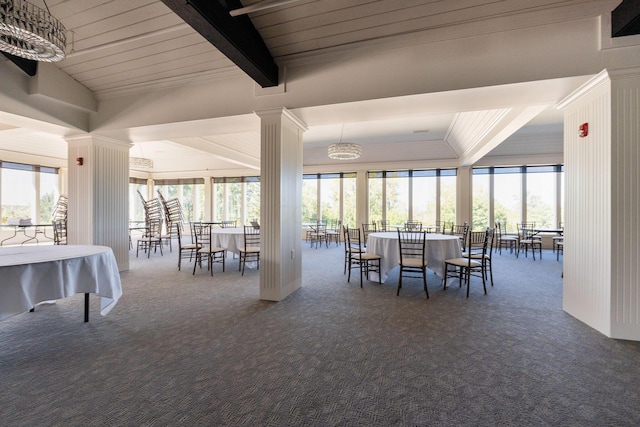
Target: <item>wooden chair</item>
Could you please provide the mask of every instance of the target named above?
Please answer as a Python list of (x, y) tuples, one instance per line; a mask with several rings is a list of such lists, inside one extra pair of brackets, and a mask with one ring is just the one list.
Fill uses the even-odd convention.
[(423, 226), (422, 222), (418, 221), (408, 221), (404, 223), (404, 230), (407, 231), (422, 231), (422, 226)]
[(557, 228), (562, 231), (558, 236), (554, 236), (552, 239), (552, 247), (554, 252), (555, 252), (557, 245), (556, 246), (556, 241), (560, 241), (563, 242), (563, 222), (559, 222)]
[(256, 262), (256, 268), (259, 269), (260, 259), (260, 228), (256, 228), (252, 226), (244, 226), (244, 243), (243, 247), (239, 249), (240, 256), (239, 263), (239, 271), (242, 271), (241, 275), (244, 275), (245, 267), (247, 262)]
[[(495, 230), (489, 227), (486, 232), (488, 236), (483, 236), (482, 233), (471, 233), (475, 238), (471, 243), (472, 249), (471, 253), (467, 253), (463, 254), (463, 257), (471, 257), (471, 259), (482, 262), (485, 279), (490, 279), (491, 286), (493, 287), (492, 260), (493, 248), (495, 241)], [(486, 243), (486, 251), (484, 246)]]
[(354, 268), (358, 268), (360, 272), (360, 286), (363, 287), (363, 275), (366, 275), (367, 279), (369, 279), (369, 272), (378, 272), (379, 282), (381, 284), (381, 277), (380, 266), (381, 256), (365, 252), (361, 236), (361, 230), (358, 228), (347, 228), (346, 238), (347, 236), (347, 246), (349, 247), (348, 256), (348, 271), (348, 282), (350, 281), (351, 271)]
[(226, 251), (223, 247), (213, 246), (212, 231), (212, 227), (210, 224), (200, 223), (194, 223), (193, 226), (195, 241), (195, 245), (197, 249), (194, 256), (196, 256), (192, 275), (195, 274), (196, 268), (198, 266), (202, 267), (202, 261), (204, 257), (207, 262), (207, 268), (213, 277), (213, 263), (221, 263), (223, 273), (225, 270), (225, 255)]
[(161, 255), (163, 255), (162, 248), (162, 225), (163, 221), (160, 217), (155, 219), (149, 219), (146, 225), (147, 227), (142, 237), (137, 241), (136, 256), (137, 258), (140, 248), (147, 252), (149, 259), (152, 248), (155, 252), (159, 247)]
[(343, 274), (347, 274), (347, 268), (349, 265), (351, 252), (355, 249), (349, 245), (348, 238), (348, 231), (347, 227), (343, 226), (342, 227), (343, 239), (345, 243), (344, 248), (345, 246), (344, 268), (344, 270)]
[(388, 230), (388, 224), (386, 220), (380, 220), (377, 226), (377, 231), (382, 232), (387, 232)]
[(494, 222), (495, 227), (496, 243), (495, 248), (500, 254), (503, 247), (510, 250), (511, 254), (512, 253), (517, 250), (519, 237), (518, 235), (510, 234), (507, 233), (506, 230), (499, 221)]
[(466, 240), (469, 234), (470, 227), (466, 222), (462, 225), (452, 225), (450, 234), (458, 236), (460, 240), (461, 249), (464, 253), (467, 246), (467, 242)]
[(363, 223), (362, 226), (362, 236), (363, 246), (366, 247), (368, 236), (370, 233), (377, 232), (377, 226), (375, 222), (371, 223)]
[[(470, 282), (471, 276), (476, 276), (481, 277), (485, 296), (486, 294), (486, 275), (484, 269), (484, 263), (475, 259), (470, 256), (466, 257), (464, 256), (459, 258), (445, 259), (445, 274), (443, 287), (446, 291), (447, 283), (447, 278), (458, 278), (460, 286), (466, 281), (467, 287), (466, 296), (469, 297)], [(470, 236), (465, 239), (467, 243), (466, 253), (472, 254), (473, 242), (483, 238), (482, 250), (479, 254), (483, 259), (487, 252), (489, 231), (488, 230), (481, 232), (469, 232)], [(452, 271), (450, 267), (454, 267)]]
[(400, 267), (397, 294), (398, 296), (402, 285), (402, 277), (422, 277), (427, 300), (429, 296), (427, 287), (426, 274), (427, 263), (426, 258), (426, 231), (407, 231), (397, 230), (400, 256)]
[(193, 239), (195, 239), (193, 229), (193, 224), (190, 224), (190, 231), (192, 242), (188, 243), (183, 242), (183, 237), (182, 228), (177, 228), (178, 258), (178, 266), (179, 272), (181, 269), (181, 262), (183, 255), (188, 253), (190, 262), (194, 257), (199, 247), (194, 241)]
[(327, 227), (325, 231), (325, 235), (327, 246), (332, 242), (335, 242), (338, 247), (342, 238), (340, 238), (341, 232), (342, 224), (341, 220), (336, 220), (332, 225)]
[(559, 257), (562, 252), (563, 255), (563, 249), (564, 245), (563, 238), (562, 239), (554, 240), (553, 243), (556, 254), (557, 261), (559, 261)]
[(237, 220), (222, 220), (220, 224), (221, 228), (236, 228), (237, 226)]
[[(54, 245), (67, 245), (67, 219), (57, 219), (53, 221)], [(131, 241), (130, 244), (131, 246)]]
[(517, 224), (519, 237), (518, 244), (518, 248), (516, 252), (516, 257), (519, 257), (520, 250), (524, 248), (526, 258), (528, 255), (528, 250), (530, 247), (533, 255), (533, 259), (535, 262), (535, 252), (536, 248), (539, 250), (540, 258), (542, 258), (542, 240), (533, 230), (535, 227), (535, 223), (520, 223), (522, 224)]
[(311, 231), (307, 233), (307, 237), (312, 248), (315, 244), (316, 249), (324, 242), (325, 246), (328, 247), (326, 227), (326, 224), (319, 222), (315, 226), (311, 226)]

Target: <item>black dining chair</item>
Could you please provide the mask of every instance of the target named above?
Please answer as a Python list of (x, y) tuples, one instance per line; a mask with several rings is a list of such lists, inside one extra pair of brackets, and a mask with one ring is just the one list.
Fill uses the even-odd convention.
[(427, 265), (426, 254), (426, 231), (413, 231), (397, 230), (398, 236), (400, 259), (399, 264), (400, 268), (397, 291), (397, 297), (402, 287), (402, 281), (403, 277), (421, 277), (423, 280), (424, 291), (428, 300), (429, 296), (427, 287), (426, 274)]

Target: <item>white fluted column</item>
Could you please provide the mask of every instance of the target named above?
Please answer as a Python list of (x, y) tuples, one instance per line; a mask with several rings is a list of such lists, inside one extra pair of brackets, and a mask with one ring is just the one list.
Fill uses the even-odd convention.
[[(68, 226), (67, 239), (69, 244), (104, 245), (112, 248), (120, 271), (129, 270), (128, 215), (129, 148), (130, 143), (91, 135), (80, 135), (65, 138), (68, 144)], [(82, 158), (82, 165), (78, 164), (78, 158)]]
[[(640, 113), (640, 67), (602, 72), (559, 104), (565, 113), (564, 128), (565, 181), (566, 205), (564, 243), (564, 272), (563, 307), (565, 311), (609, 337), (640, 341), (640, 271), (637, 251), (640, 246), (640, 175), (638, 168), (640, 153), (638, 148)], [(585, 123), (588, 127), (588, 135), (580, 135), (579, 129)]]
[(260, 299), (278, 302), (301, 287), (301, 240), (300, 235), (301, 223), (302, 183), (302, 136), (307, 127), (286, 109), (257, 112), (261, 120), (261, 241), (260, 286)]

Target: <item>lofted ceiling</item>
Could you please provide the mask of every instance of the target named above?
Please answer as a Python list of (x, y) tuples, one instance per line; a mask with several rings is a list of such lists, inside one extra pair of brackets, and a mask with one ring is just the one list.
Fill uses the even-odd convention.
[[(437, 94), (419, 95), (355, 103), (291, 109), (309, 127), (304, 136), (304, 166), (335, 165), (326, 156), (326, 146), (340, 140), (362, 144), (364, 153), (358, 162), (364, 164), (414, 161), (421, 158), (471, 165), (485, 156), (515, 156), (532, 153), (562, 153), (562, 114), (553, 108), (557, 101), (587, 80), (589, 76)], [(592, 17), (611, 11), (621, 1), (565, 0), (507, 0), (495, 1), (461, 0), (299, 0), (246, 15), (257, 30), (277, 65), (282, 69), (292, 61), (313, 57), (321, 58), (325, 53), (369, 49), (385, 45), (400, 46), (419, 42), (426, 43)], [(209, 79), (218, 79), (242, 73), (236, 65), (159, 0), (47, 0), (49, 9), (69, 30), (67, 58), (55, 65), (86, 87), (102, 100)], [(156, 126), (131, 130), (132, 156), (153, 158), (154, 171), (179, 174), (189, 171), (218, 170), (232, 174), (234, 169), (259, 170), (259, 120), (252, 116), (228, 119), (234, 121), (231, 132), (223, 126), (212, 127), (188, 123), (189, 130)], [(59, 156), (61, 137), (0, 124), (0, 147), (10, 150), (15, 148), (15, 140), (31, 133), (30, 145), (43, 145), (35, 151), (43, 154), (51, 146), (50, 156)], [(243, 7), (261, 2), (257, 0), (242, 0)]]

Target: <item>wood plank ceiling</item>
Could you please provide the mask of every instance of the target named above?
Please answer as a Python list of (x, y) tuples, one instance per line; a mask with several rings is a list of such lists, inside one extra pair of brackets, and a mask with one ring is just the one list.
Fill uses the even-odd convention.
[[(612, 9), (620, 1), (610, 0), (493, 0), (299, 0), (292, 3), (249, 14), (250, 19), (262, 37), (276, 63), (281, 66), (301, 58), (317, 57), (322, 54), (382, 45), (400, 45), (411, 43), (418, 36), (421, 43), (460, 38), (595, 16)], [(207, 79), (241, 74), (240, 69), (159, 0), (48, 0), (49, 9), (69, 30), (67, 57), (58, 67), (91, 90), (100, 99)], [(348, 122), (351, 132), (362, 130), (351, 139), (379, 146), (379, 150), (372, 149), (368, 154), (379, 153), (377, 158), (371, 157), (366, 161), (375, 161), (395, 156), (398, 161), (402, 160), (400, 144), (391, 149), (380, 142), (380, 136), (367, 134), (364, 130), (380, 128), (380, 135), (386, 135), (386, 140), (397, 140), (406, 144), (406, 156), (412, 156), (417, 142), (430, 140), (432, 154), (444, 158), (454, 158), (470, 148), (457, 145), (452, 132), (450, 142), (445, 139), (455, 119), (460, 126), (458, 132), (474, 123), (462, 123), (464, 116), (472, 121), (483, 115), (490, 119), (495, 111), (444, 115), (431, 115), (434, 125), (428, 138), (416, 133), (424, 119), (409, 122), (401, 117), (390, 124), (383, 121), (373, 125), (348, 118), (311, 129), (305, 137), (305, 165), (326, 163), (326, 140), (332, 138), (336, 140)], [(186, 146), (191, 149), (200, 145), (203, 139), (215, 143), (220, 140), (203, 134), (200, 141), (169, 141), (176, 147)], [(250, 160), (245, 152), (229, 164), (255, 163), (256, 155)], [(234, 140), (254, 139), (253, 147), (259, 146), (256, 135), (240, 135)], [(164, 147), (167, 159), (175, 159), (177, 155)], [(244, 0), (242, 6), (252, 5), (260, 0)], [(553, 150), (562, 149), (556, 140)]]

